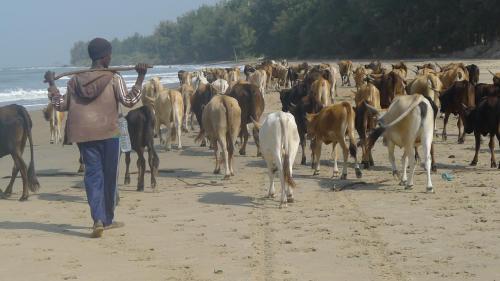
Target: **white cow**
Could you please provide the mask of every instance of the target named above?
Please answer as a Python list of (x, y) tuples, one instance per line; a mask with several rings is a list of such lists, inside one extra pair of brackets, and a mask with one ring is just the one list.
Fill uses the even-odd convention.
[[(404, 154), (402, 158), (403, 173), (400, 184), (405, 186), (405, 189), (411, 189), (413, 185), (413, 179), (415, 167), (415, 147), (423, 145), (425, 166), (427, 174), (427, 192), (434, 193), (430, 175), (431, 169), (431, 148), (433, 140), (434, 118), (433, 109), (429, 101), (422, 95), (405, 95), (396, 97), (384, 115), (379, 120), (379, 126), (371, 134), (368, 141), (368, 149), (371, 150), (375, 142), (382, 133), (387, 143), (389, 157), (392, 167), (393, 175), (400, 177), (395, 162), (394, 149), (396, 145), (404, 149)], [(408, 159), (410, 167), (410, 174), (407, 176)], [(370, 109), (376, 111), (376, 108), (370, 107)]]
[[(275, 197), (274, 181), (273, 181), (275, 172), (279, 171), (281, 186), (281, 200), (280, 207), (287, 205), (287, 202), (293, 202), (293, 192), (292, 188), (296, 186), (292, 176), (292, 170), (294, 161), (300, 144), (300, 140), (295, 120), (292, 114), (283, 112), (276, 112), (268, 115), (259, 130), (260, 148), (262, 155), (267, 165), (270, 182), (268, 197)], [(260, 126), (255, 122), (253, 123), (257, 126)]]
[(229, 88), (229, 84), (226, 80), (222, 79), (218, 79), (211, 83), (211, 84), (216, 90), (218, 94), (225, 94), (228, 88)]
[(248, 81), (252, 84), (258, 86), (262, 94), (265, 95), (267, 86), (267, 81), (268, 79), (267, 74), (265, 70), (256, 70), (255, 72), (250, 74)]

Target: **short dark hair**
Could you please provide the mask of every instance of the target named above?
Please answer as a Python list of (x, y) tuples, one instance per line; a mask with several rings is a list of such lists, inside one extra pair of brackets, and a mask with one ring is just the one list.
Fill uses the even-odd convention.
[(88, 47), (88, 51), (90, 58), (94, 61), (110, 55), (112, 51), (112, 47), (110, 42), (103, 38), (95, 38), (89, 42)]

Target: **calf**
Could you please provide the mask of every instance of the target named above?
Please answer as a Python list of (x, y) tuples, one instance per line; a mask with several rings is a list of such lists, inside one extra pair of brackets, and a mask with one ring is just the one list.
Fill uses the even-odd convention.
[[(151, 173), (151, 187), (154, 191), (156, 188), (156, 177), (158, 173), (159, 159), (154, 146), (155, 115), (154, 110), (151, 106), (140, 106), (142, 107), (129, 111), (126, 117), (132, 150), (136, 152), (138, 156), (137, 164), (138, 170), (138, 178), (137, 191), (144, 191), (144, 177), (146, 169), (146, 162), (144, 156), (145, 148), (147, 148), (148, 154), (148, 161)], [(130, 151), (125, 153), (126, 170), (124, 184), (126, 185), (130, 184), (130, 175), (129, 171), (130, 161)]]
[[(341, 179), (347, 179), (347, 165), (349, 153), (354, 158), (355, 168), (357, 178), (361, 178), (362, 174), (356, 159), (356, 148), (354, 134), (354, 124), (355, 114), (351, 105), (347, 102), (340, 103), (325, 107), (318, 114), (308, 114), (306, 117), (308, 122), (307, 127), (307, 131), (309, 136), (315, 139), (311, 146), (313, 151), (314, 175), (319, 175), (320, 167), (321, 145), (324, 141), (325, 144), (332, 144), (333, 150), (335, 155), (334, 160), (334, 176), (337, 176), (338, 172), (336, 157), (336, 144), (339, 143), (343, 151), (344, 160), (344, 164), (342, 172)], [(349, 142), (349, 147), (345, 141), (346, 134), (348, 136)]]
[(268, 115), (261, 126), (254, 124), (260, 127), (259, 132), (259, 136), (262, 154), (267, 166), (270, 183), (268, 193), (268, 197), (273, 198), (275, 195), (274, 176), (278, 170), (281, 184), (281, 200), (280, 207), (284, 205), (286, 208), (287, 202), (293, 202), (293, 189), (296, 185), (292, 177), (293, 164), (298, 150), (299, 142), (299, 136), (295, 120), (292, 114), (283, 112), (275, 112)]
[[(30, 190), (35, 193), (40, 187), (36, 176), (34, 163), (33, 144), (31, 131), (32, 127), (32, 121), (28, 113), (24, 107), (17, 105), (9, 105), (0, 108), (0, 134), (3, 138), (0, 138), (0, 158), (10, 154), (13, 159), (14, 164), (10, 181), (4, 193), (0, 189), (0, 197), (9, 197), (12, 193), (13, 184), (20, 171), (23, 183), (23, 191), (19, 201), (24, 201), (28, 199)], [(27, 139), (29, 141), (30, 149), (30, 161), (28, 169), (22, 157)]]
[[(239, 82), (231, 88), (229, 95), (237, 100), (241, 110), (241, 128), (240, 137), (243, 137), (242, 145), (239, 151), (240, 155), (246, 155), (246, 147), (249, 135), (247, 124), (252, 123), (252, 120), (259, 122), (261, 116), (265, 107), (264, 97), (258, 87), (247, 82)], [(254, 126), (253, 131), (253, 135), (257, 148), (257, 154), (260, 155), (258, 132), (258, 128)]]
[[(489, 146), (491, 157), (491, 168), (496, 168), (497, 166), (495, 158), (495, 146), (494, 141), (495, 135), (500, 145), (500, 92), (498, 92), (494, 95), (490, 95), (483, 98), (480, 102), (477, 107), (473, 108), (463, 105), (464, 117), (464, 131), (469, 134), (474, 132), (475, 140), (475, 154), (470, 166), (476, 166), (478, 161), (478, 157), (481, 141), (481, 135), (485, 136), (489, 134), (490, 138)], [(498, 167), (500, 170), (500, 161)]]
[(234, 175), (233, 163), (234, 147), (236, 141), (240, 130), (241, 118), (241, 110), (237, 100), (227, 95), (217, 95), (211, 99), (209, 103), (204, 107), (202, 116), (203, 122), (203, 126), (196, 140), (198, 141), (207, 136), (212, 144), (214, 144), (215, 164), (214, 174), (220, 174), (220, 164), (218, 152), (219, 147), (222, 151), (225, 168), (225, 175), (224, 179), (228, 179)]
[[(434, 192), (430, 176), (431, 168), (431, 149), (433, 138), (433, 108), (427, 99), (421, 95), (397, 96), (386, 113), (379, 120), (379, 126), (370, 135), (368, 141), (368, 150), (372, 149), (377, 139), (383, 134), (388, 147), (389, 159), (391, 163), (394, 176), (399, 176), (395, 162), (394, 149), (396, 145), (405, 149), (402, 160), (403, 174), (401, 178), (400, 185), (404, 185), (406, 189), (411, 189), (413, 185), (413, 178), (415, 167), (415, 147), (422, 145), (424, 151), (425, 167), (427, 174), (427, 192)], [(410, 165), (410, 173), (407, 177), (407, 172), (408, 160)]]
[(43, 109), (43, 113), (45, 120), (49, 122), (50, 126), (50, 143), (57, 143), (55, 144), (63, 143), (63, 132), (62, 134), (63, 128), (62, 130), (64, 116), (64, 112), (60, 112), (54, 109), (54, 106), (49, 101), (49, 104)]
[(445, 113), (444, 124), (442, 135), (442, 139), (445, 140), (447, 139), (447, 135), (446, 128), (449, 118), (450, 114), (458, 115), (459, 116), (457, 124), (459, 132), (458, 139), (458, 143), (464, 143), (465, 135), (462, 130), (462, 126), (464, 118), (464, 113), (462, 109), (462, 104), (471, 107), (475, 106), (475, 89), (473, 85), (469, 81), (463, 80), (465, 81), (457, 81), (448, 89), (440, 96), (441, 108), (441, 112)]

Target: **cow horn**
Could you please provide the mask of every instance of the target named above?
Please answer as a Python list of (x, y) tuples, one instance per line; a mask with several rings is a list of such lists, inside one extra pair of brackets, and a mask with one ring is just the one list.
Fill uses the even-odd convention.
[(416, 70), (411, 70), (416, 74), (418, 74), (418, 71)]
[(374, 107), (368, 103), (365, 101), (367, 100), (363, 101), (364, 105), (367, 107), (368, 111), (376, 116), (380, 115), (379, 114), (379, 111)]
[(253, 117), (250, 117), (251, 120), (255, 127), (256, 127), (259, 131), (262, 126), (260, 123), (253, 119)]
[(442, 66), (437, 63), (436, 61), (435, 64), (435, 65), (439, 67), (440, 69), (441, 70), (442, 70)]
[(488, 72), (494, 76), (496, 76), (495, 72), (494, 74), (489, 68), (488, 71)]

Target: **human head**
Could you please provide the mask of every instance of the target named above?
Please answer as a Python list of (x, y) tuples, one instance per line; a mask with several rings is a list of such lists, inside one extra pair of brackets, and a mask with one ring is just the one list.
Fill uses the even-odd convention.
[(103, 66), (107, 67), (109, 66), (111, 59), (112, 47), (110, 42), (105, 39), (101, 38), (94, 38), (94, 39), (90, 41), (88, 45), (88, 50), (89, 56), (95, 64), (98, 60)]

